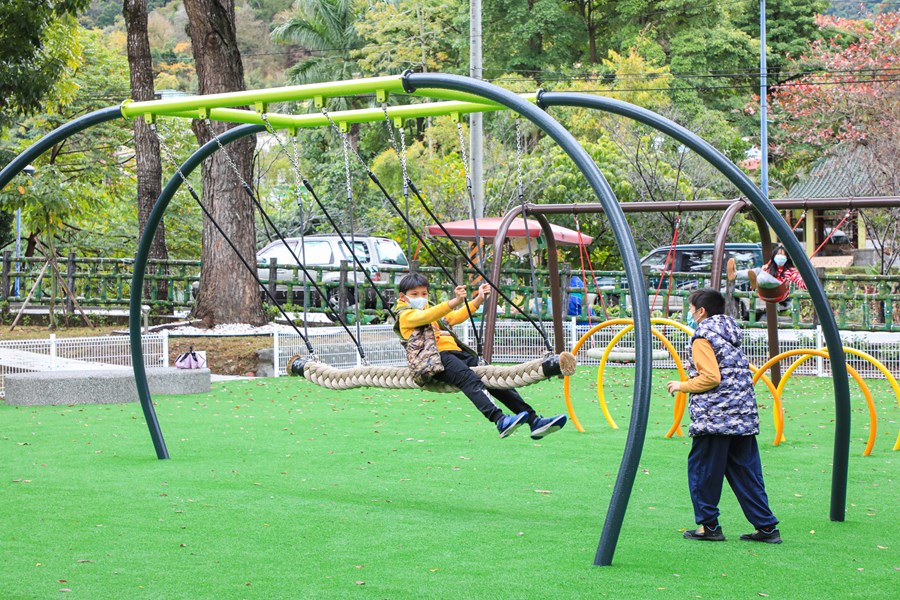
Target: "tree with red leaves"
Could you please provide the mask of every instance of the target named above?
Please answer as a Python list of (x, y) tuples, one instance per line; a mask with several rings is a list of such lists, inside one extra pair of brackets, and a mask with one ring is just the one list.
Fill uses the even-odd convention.
[[(823, 157), (838, 158), (855, 177), (845, 193), (854, 196), (900, 196), (900, 154), (897, 150), (900, 133), (900, 12), (876, 14), (867, 20), (854, 20), (830, 16), (817, 16), (816, 23), (823, 35), (822, 39), (813, 41), (804, 55), (793, 61), (792, 69), (800, 74), (797, 78), (771, 89), (773, 127), (770, 150), (775, 174), (785, 181), (808, 169), (812, 162)], [(881, 273), (887, 272), (900, 256), (900, 208), (862, 213), (868, 234), (881, 258)]]

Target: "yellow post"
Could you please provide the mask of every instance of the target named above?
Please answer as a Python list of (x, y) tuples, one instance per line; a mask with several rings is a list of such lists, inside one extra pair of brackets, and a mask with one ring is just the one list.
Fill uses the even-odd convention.
[(816, 246), (815, 241), (815, 229), (816, 209), (808, 209), (807, 216), (805, 222), (805, 240), (807, 256), (811, 256), (815, 250)]

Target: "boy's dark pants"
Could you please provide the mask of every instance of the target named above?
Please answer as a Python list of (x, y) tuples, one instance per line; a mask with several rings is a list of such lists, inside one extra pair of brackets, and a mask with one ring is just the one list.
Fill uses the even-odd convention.
[(719, 517), (718, 504), (721, 496), (723, 477), (727, 479), (748, 521), (757, 528), (774, 526), (779, 522), (770, 510), (764, 484), (756, 436), (702, 435), (693, 437), (693, 443), (688, 459), (688, 481), (697, 524), (712, 523)]
[(434, 378), (459, 388), (471, 401), (491, 422), (495, 422), (503, 415), (503, 411), (492, 401), (491, 396), (497, 399), (514, 414), (526, 411), (529, 412), (529, 423), (535, 418), (535, 410), (523, 400), (515, 389), (488, 389), (471, 368), (478, 365), (478, 359), (470, 354), (460, 351), (440, 351), (441, 360), (445, 370)]

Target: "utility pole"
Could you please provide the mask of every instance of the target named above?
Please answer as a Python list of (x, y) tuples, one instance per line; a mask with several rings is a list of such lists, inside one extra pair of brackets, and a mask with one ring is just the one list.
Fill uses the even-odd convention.
[(761, 191), (768, 200), (769, 195), (768, 184), (767, 111), (767, 70), (766, 47), (766, 5), (765, 0), (760, 0), (760, 117), (761, 121), (760, 128), (760, 145)]
[[(475, 210), (475, 218), (482, 218), (484, 214), (483, 167), (483, 127), (482, 112), (470, 113), (470, 152), (471, 162), (470, 166)], [(477, 79), (482, 79), (482, 23), (481, 19), (482, 7), (482, 0), (470, 0), (470, 77)]]

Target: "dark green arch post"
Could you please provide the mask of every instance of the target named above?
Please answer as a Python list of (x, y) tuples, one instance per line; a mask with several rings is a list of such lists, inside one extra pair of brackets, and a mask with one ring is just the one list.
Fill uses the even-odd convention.
[(674, 122), (643, 108), (606, 97), (579, 93), (542, 92), (538, 94), (538, 106), (564, 106), (589, 108), (624, 116), (654, 128), (677, 140), (701, 156), (730, 180), (750, 201), (754, 207), (775, 231), (803, 278), (821, 324), (832, 367), (832, 375), (835, 392), (836, 417), (830, 516), (831, 520), (843, 521), (845, 517), (851, 417), (849, 384), (845, 355), (837, 326), (823, 287), (802, 247), (781, 215), (750, 179), (720, 152), (700, 137)]
[(218, 140), (211, 140), (196, 151), (183, 163), (169, 181), (157, 200), (150, 214), (140, 241), (133, 267), (129, 312), (129, 327), (133, 366), (138, 394), (147, 422), (158, 459), (168, 459), (169, 456), (155, 412), (149, 390), (143, 358), (141, 339), (141, 302), (146, 265), (148, 261), (152, 242), (166, 209), (183, 182), (182, 174), (186, 179), (201, 162), (220, 149), (219, 143), (226, 145), (238, 139), (258, 132), (265, 131), (265, 127), (258, 125), (242, 125), (231, 129), (219, 136)]
[(118, 118), (123, 118), (120, 107), (114, 106), (98, 110), (73, 120), (48, 133), (21, 153), (5, 167), (0, 172), (0, 189), (2, 189), (10, 182), (12, 178), (20, 172), (30, 163), (54, 145), (83, 130), (98, 124)]
[[(466, 92), (501, 104), (517, 112), (537, 125), (555, 141), (570, 157), (585, 177), (600, 200), (609, 219), (622, 257), (627, 279), (634, 298), (646, 297), (646, 289), (635, 244), (629, 226), (610, 186), (590, 156), (570, 133), (555, 120), (531, 103), (500, 87), (477, 80), (458, 76), (438, 74), (406, 74), (404, 78), (404, 88), (411, 93), (418, 89), (442, 89)], [(612, 494), (611, 501), (594, 564), (602, 566), (610, 565), (636, 475), (646, 434), (649, 411), (651, 384), (651, 349), (649, 304), (635, 301), (633, 308), (636, 341), (635, 378), (631, 420), (624, 453)]]

